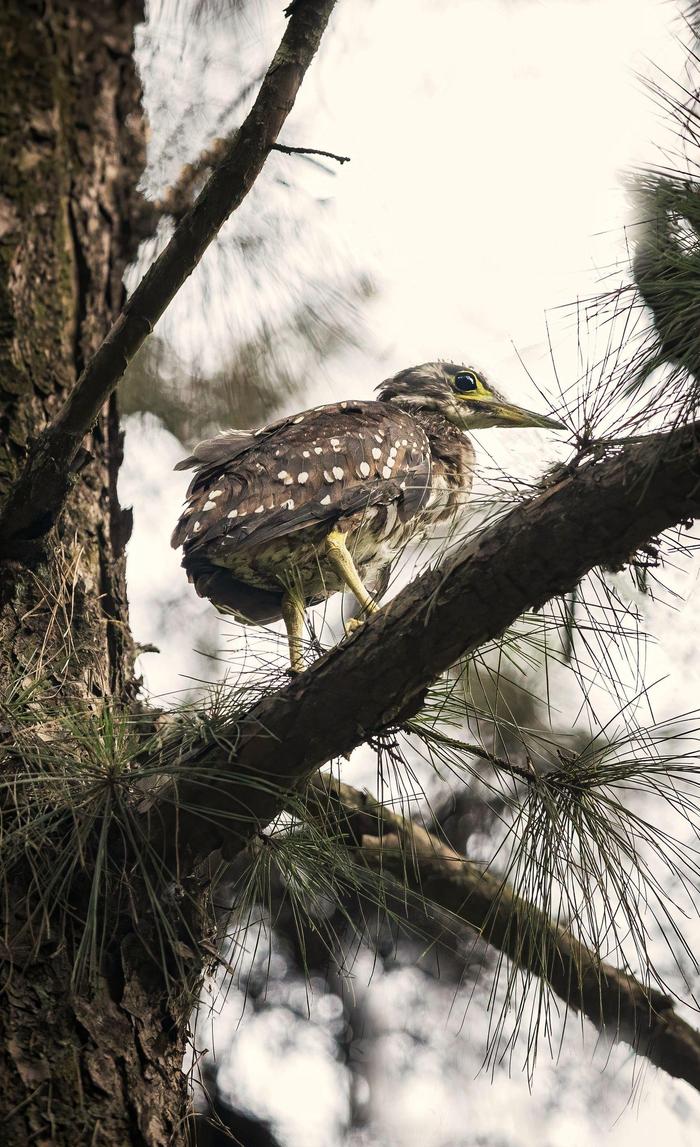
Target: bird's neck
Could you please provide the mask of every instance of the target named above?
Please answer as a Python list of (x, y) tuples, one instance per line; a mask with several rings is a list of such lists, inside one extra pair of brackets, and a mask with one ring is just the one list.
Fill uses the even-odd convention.
[(449, 454), (455, 448), (462, 449), (469, 440), (463, 431), (452, 423), (438, 410), (412, 408), (409, 412), (414, 420), (420, 425), (430, 442), (431, 452), (434, 456), (441, 457), (446, 450)]
[(474, 462), (474, 449), (470, 439), (465, 432), (446, 419), (440, 411), (414, 408), (410, 412), (412, 418), (421, 426), (429, 441), (434, 474), (442, 476), (448, 487), (455, 489), (463, 489), (467, 478), (471, 484), (471, 474)]

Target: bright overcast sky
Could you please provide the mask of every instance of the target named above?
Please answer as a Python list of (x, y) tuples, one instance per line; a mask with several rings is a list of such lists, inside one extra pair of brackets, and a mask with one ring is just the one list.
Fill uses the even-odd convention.
[[(276, 169), (293, 173), (295, 184), (333, 202), (332, 228), (337, 251), (376, 275), (382, 299), (368, 317), (388, 370), (440, 355), (483, 361), (494, 373), (505, 364), (512, 374), (511, 339), (521, 352), (544, 348), (544, 311), (600, 288), (600, 273), (621, 253), (628, 212), (620, 177), (635, 164), (657, 158), (661, 132), (657, 111), (637, 80), (636, 71), (648, 72), (648, 59), (678, 75), (681, 56), (669, 29), (675, 6), (658, 0), (356, 0), (341, 2), (282, 136), (287, 141), (349, 154), (353, 160), (330, 177), (295, 159), (272, 157)], [(225, 51), (226, 38), (207, 59), (210, 124), (240, 83), (240, 49)], [(283, 26), (278, 3), (253, 8), (245, 58), (251, 68), (271, 55)], [(164, 327), (184, 354), (213, 355), (211, 315), (205, 326), (184, 302)], [(169, 106), (172, 124), (192, 93), (184, 77)], [(377, 377), (377, 366), (369, 362), (354, 386), (369, 390)], [(170, 42), (175, 52), (179, 46), (175, 27)]]

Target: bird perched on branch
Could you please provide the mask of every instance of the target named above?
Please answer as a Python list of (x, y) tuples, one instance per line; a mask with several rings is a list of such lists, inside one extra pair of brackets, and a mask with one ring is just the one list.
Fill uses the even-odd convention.
[(429, 531), (436, 524), (451, 518), (467, 500), (472, 481), (474, 450), (465, 430), (492, 427), (538, 427), (565, 429), (561, 423), (508, 403), (479, 370), (466, 366), (436, 361), (403, 370), (380, 385), (377, 401), (347, 401), (318, 407), (290, 416), (256, 431), (229, 430), (201, 443), (175, 469), (195, 468), (184, 509), (172, 537), (172, 547), (183, 546), (183, 565), (198, 594), (245, 623), (264, 624), (285, 619), (292, 672), (304, 669), (302, 642), (305, 608), (347, 587), (354, 595), (365, 615), (377, 610), (376, 596), (386, 588), (391, 562), (406, 542)]

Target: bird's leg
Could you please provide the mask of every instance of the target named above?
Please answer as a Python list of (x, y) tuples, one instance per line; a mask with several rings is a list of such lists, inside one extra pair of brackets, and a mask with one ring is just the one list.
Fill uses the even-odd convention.
[[(379, 608), (374, 599), (362, 582), (352, 557), (345, 543), (347, 535), (339, 530), (335, 529), (325, 539), (325, 551), (328, 562), (334, 571), (345, 585), (350, 589), (362, 608), (364, 614), (369, 614), (376, 612)], [(346, 632), (350, 632), (362, 623), (356, 619), (346, 624)]]
[(290, 665), (290, 672), (294, 674), (302, 672), (305, 668), (303, 656), (302, 641), (305, 616), (304, 602), (297, 593), (287, 590), (284, 594), (282, 600), (282, 612), (288, 638)]

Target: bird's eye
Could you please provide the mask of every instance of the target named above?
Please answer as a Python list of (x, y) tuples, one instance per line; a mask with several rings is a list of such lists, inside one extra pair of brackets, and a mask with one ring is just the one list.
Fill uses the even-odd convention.
[(468, 393), (477, 390), (478, 384), (476, 376), (471, 372), (460, 372), (455, 377), (454, 385), (456, 390), (460, 393)]

